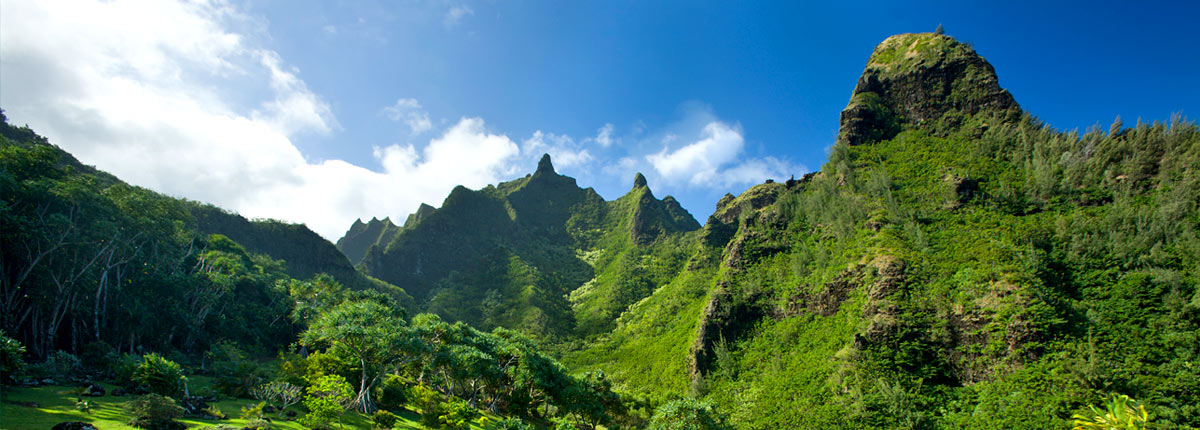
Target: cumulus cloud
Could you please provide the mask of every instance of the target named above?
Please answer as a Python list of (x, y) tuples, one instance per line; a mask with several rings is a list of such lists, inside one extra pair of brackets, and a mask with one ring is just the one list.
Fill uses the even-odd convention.
[(614, 125), (610, 123), (606, 123), (601, 128), (597, 130), (597, 136), (588, 139), (589, 141), (594, 142), (604, 148), (607, 148), (613, 145), (616, 141), (613, 136), (615, 128)]
[(726, 188), (737, 185), (757, 183), (770, 178), (779, 179), (805, 169), (771, 157), (761, 158), (749, 158), (744, 156), (745, 140), (740, 127), (719, 121), (712, 121), (703, 126), (697, 139), (671, 151), (669, 144), (678, 140), (678, 135), (671, 133), (665, 134), (662, 139), (665, 146), (661, 151), (645, 157), (658, 175), (669, 183), (684, 184), (695, 187)]
[(528, 159), (535, 159), (543, 154), (549, 154), (557, 170), (565, 169), (569, 170), (590, 163), (595, 159), (587, 149), (576, 143), (574, 139), (566, 135), (559, 135), (538, 130), (529, 138), (523, 141), (522, 150)]
[(470, 7), (465, 5), (454, 5), (448, 10), (444, 16), (443, 21), (444, 26), (448, 29), (453, 28), (459, 25), (464, 17), (474, 14), (474, 10)]
[(427, 112), (423, 110), (419, 102), (413, 98), (400, 98), (391, 106), (386, 107), (382, 110), (386, 116), (394, 121), (404, 122), (410, 129), (414, 135), (423, 133), (432, 129), (433, 125)]
[(251, 217), (266, 217), (304, 223), (327, 239), (337, 239), (354, 219), (367, 213), (402, 217), (423, 202), (438, 204), (457, 183), (476, 188), (500, 180), (518, 158), (518, 145), (502, 134), (488, 133), (481, 118), (464, 118), (419, 149), (411, 145), (382, 147), (374, 151), (383, 171), (375, 171), (338, 160), (309, 162), (292, 141), (299, 134), (327, 134), (339, 129), (330, 105), (307, 88), (299, 73), (275, 52), (262, 48), (231, 28), (250, 19), (223, 2), (138, 1), (134, 0), (53, 2), (7, 1), (0, 22), (0, 103), (14, 122), (26, 123), (81, 159), (133, 183), (169, 194), (213, 203)]
[[(602, 124), (594, 136), (580, 138), (538, 130), (519, 144), (502, 133), (490, 131), (482, 118), (461, 118), (457, 122), (434, 124), (416, 99), (400, 98), (382, 114), (409, 127), (413, 134), (432, 133), (424, 144), (404, 143), (376, 146), (372, 153), (378, 165), (368, 168), (337, 160), (311, 160), (296, 147), (296, 137), (334, 135), (341, 129), (329, 102), (305, 85), (302, 71), (234, 27), (263, 27), (227, 3), (158, 0), (54, 1), (13, 0), (5, 2), (0, 21), (0, 104), (13, 122), (27, 124), (81, 159), (129, 182), (172, 195), (212, 203), (248, 216), (301, 222), (328, 239), (336, 240), (355, 218), (374, 216), (404, 217), (423, 202), (437, 206), (455, 185), (478, 188), (531, 171), (542, 153), (550, 153), (559, 172), (576, 176), (584, 186), (595, 184), (603, 192), (624, 192), (634, 171), (643, 171), (663, 194), (694, 191), (699, 195), (804, 172), (802, 168), (771, 157), (748, 157), (742, 129), (706, 111), (654, 132), (639, 124), (621, 140), (612, 124)], [(455, 23), (473, 12), (465, 6), (446, 15)]]

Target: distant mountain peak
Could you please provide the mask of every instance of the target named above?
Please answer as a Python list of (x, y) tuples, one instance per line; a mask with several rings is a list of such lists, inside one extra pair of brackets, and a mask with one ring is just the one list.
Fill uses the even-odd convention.
[(634, 187), (636, 188), (647, 187), (647, 181), (645, 177), (642, 173), (638, 172), (634, 179)]
[(917, 124), (939, 120), (948, 112), (954, 111), (971, 116), (981, 111), (1020, 113), (1020, 107), (1009, 92), (1000, 87), (994, 68), (969, 45), (948, 36), (932, 33), (910, 33), (891, 36), (879, 44), (874, 50), (858, 82), (847, 107), (842, 111), (839, 140), (854, 145), (891, 138), (907, 124)]
[(535, 174), (540, 173), (552, 174), (556, 174), (549, 154), (543, 154), (543, 155), (538, 164)]

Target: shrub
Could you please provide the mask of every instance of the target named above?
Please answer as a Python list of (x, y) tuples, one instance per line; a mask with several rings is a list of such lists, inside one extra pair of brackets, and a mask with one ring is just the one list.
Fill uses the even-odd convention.
[(340, 421), (342, 415), (353, 396), (352, 388), (343, 377), (336, 375), (327, 375), (316, 379), (310, 387), (308, 387), (304, 403), (309, 412), (301, 419), (301, 423), (307, 427), (320, 429), (325, 428), (336, 418)]
[(23, 359), (25, 348), (16, 340), (7, 336), (3, 330), (0, 330), (0, 382), (7, 380), (25, 369), (26, 365)]
[(400, 409), (407, 401), (409, 388), (402, 378), (396, 375), (387, 375), (377, 389), (376, 397), (378, 408), (394, 411)]
[(711, 404), (688, 398), (671, 401), (658, 408), (649, 423), (648, 430), (723, 430), (729, 428), (725, 426), (723, 417), (713, 410)]
[(254, 419), (249, 419), (243, 427), (243, 430), (269, 430), (271, 427), (271, 423), (265, 419), (259, 418), (252, 418)]
[(65, 378), (76, 374), (81, 369), (82, 364), (78, 357), (65, 351), (58, 350), (49, 355), (46, 360), (31, 367), (30, 372), (38, 378)]
[(395, 424), (398, 418), (394, 414), (385, 410), (377, 410), (372, 417), (372, 421), (377, 429), (391, 429)]
[(133, 381), (133, 376), (143, 359), (137, 355), (126, 353), (116, 357), (109, 363), (107, 371), (109, 377), (116, 381), (119, 381), (128, 388), (132, 388), (138, 384)]
[(241, 407), (241, 418), (246, 420), (255, 419), (261, 419), (263, 416), (263, 412), (266, 402), (260, 402), (256, 404), (249, 407)]
[(497, 430), (533, 430), (532, 426), (517, 418), (506, 418), (497, 422), (495, 428)]
[(413, 403), (420, 409), (421, 414), (420, 423), (426, 427), (433, 428), (440, 428), (440, 422), (439, 418), (443, 413), (442, 409), (443, 401), (441, 394), (422, 385), (417, 385), (412, 387), (411, 391)]
[(438, 418), (439, 427), (454, 430), (468, 430), (472, 421), (480, 416), (479, 411), (471, 406), (466, 401), (453, 396), (442, 406), (442, 412)]
[(126, 403), (126, 410), (132, 419), (129, 423), (131, 426), (153, 430), (172, 430), (185, 428), (183, 424), (174, 420), (182, 416), (184, 412), (183, 408), (179, 406), (170, 398), (155, 394), (148, 394)]
[(106, 342), (100, 341), (96, 341), (84, 345), (80, 353), (79, 357), (84, 367), (90, 372), (100, 372), (105, 373), (109, 371), (112, 362), (120, 358), (120, 356), (114, 348)]
[(300, 401), (302, 393), (302, 388), (298, 386), (285, 382), (280, 382), (276, 381), (261, 385), (251, 390), (251, 395), (255, 398), (275, 407), (280, 415), (286, 408)]
[(212, 367), (213, 371), (213, 386), (219, 393), (236, 398), (244, 398), (252, 395), (252, 390), (263, 382), (262, 370), (251, 361), (228, 361), (214, 363)]
[(166, 396), (175, 395), (181, 390), (186, 379), (179, 364), (165, 358), (155, 353), (151, 353), (144, 356), (142, 361), (133, 372), (131, 380), (154, 393)]
[(220, 420), (224, 420), (229, 417), (216, 405), (211, 405), (203, 411), (206, 413), (206, 414)]

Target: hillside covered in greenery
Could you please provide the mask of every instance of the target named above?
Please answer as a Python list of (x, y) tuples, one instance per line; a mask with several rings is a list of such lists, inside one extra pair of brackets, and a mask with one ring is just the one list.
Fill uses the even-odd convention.
[[(358, 273), (335, 247), (303, 226), (271, 220), (250, 221), (212, 206), (169, 197), (128, 184), (84, 164), (27, 128), (12, 126), (0, 115), (0, 269), (0, 380), (6, 402), (0, 405), (0, 428), (81, 428), (86, 423), (104, 428), (178, 429), (185, 425), (177, 419), (213, 424), (237, 422), (247, 428), (330, 428), (344, 418), (363, 425), (386, 429), (398, 424), (431, 428), (520, 428), (564, 422), (594, 425), (631, 419), (623, 402), (601, 372), (573, 374), (520, 332), (498, 328), (485, 332), (429, 314), (408, 314), (414, 301), (403, 289)], [(254, 399), (237, 420), (232, 416), (239, 399)], [(39, 402), (69, 406), (65, 409), (43, 409)]]
[(1073, 414), (1092, 416), (1087, 407), (1123, 394), (1139, 400), (1159, 428), (1196, 428), (1200, 423), (1200, 198), (1200, 130), (1177, 117), (1165, 123), (1114, 124), (1083, 133), (1054, 131), (1023, 111), (1000, 85), (992, 67), (968, 46), (938, 33), (894, 35), (876, 47), (842, 117), (842, 132), (824, 169), (795, 182), (762, 184), (717, 205), (681, 273), (620, 316), (613, 332), (565, 353), (566, 363), (578, 369), (605, 369), (620, 387), (658, 399), (692, 395), (713, 402), (737, 428), (1068, 428)]
[(550, 156), (545, 155), (532, 175), (475, 191), (458, 186), (437, 209), (424, 205), (399, 228), (387, 220), (357, 221), (337, 244), (350, 257), (364, 253), (360, 264), (365, 273), (404, 288), (415, 297), (419, 309), (482, 328), (503, 327), (516, 329), (540, 339), (556, 341), (610, 330), (617, 315), (667, 281), (682, 268), (699, 223), (671, 197), (656, 198), (640, 173), (627, 194), (613, 201), (606, 201), (590, 188), (580, 188), (572, 178), (555, 173)]
[[(387, 218), (355, 222), (335, 246), (301, 225), (242, 217), (209, 205), (162, 196), (85, 165), (28, 129), (0, 123), (0, 383), (19, 400), (0, 404), (4, 416), (21, 416), (18, 426), (49, 427), (46, 421), (68, 416), (110, 427), (178, 428), (179, 423), (274, 428), (370, 427), (484, 429), (791, 429), (860, 428), (944, 429), (1200, 428), (1200, 127), (1177, 116), (1165, 122), (1115, 122), (1080, 133), (1056, 131), (1022, 109), (988, 62), (970, 46), (940, 33), (890, 36), (872, 52), (840, 118), (840, 133), (821, 171), (783, 182), (768, 181), (721, 199), (702, 226), (670, 196), (658, 199), (640, 173), (624, 196), (611, 201), (557, 173), (546, 155), (531, 175), (476, 190), (456, 187), (437, 208), (424, 204), (401, 225)], [(96, 417), (83, 398), (62, 402), (64, 383), (129, 392), (123, 413), (113, 395), (98, 401)], [(60, 405), (57, 410), (30, 406), (34, 400)], [(1107, 413), (1121, 426), (1104, 427)]]

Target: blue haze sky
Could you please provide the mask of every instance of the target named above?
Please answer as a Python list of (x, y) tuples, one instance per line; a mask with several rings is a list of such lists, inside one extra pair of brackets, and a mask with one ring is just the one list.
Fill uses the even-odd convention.
[(635, 172), (644, 172), (657, 196), (674, 195), (702, 223), (722, 194), (740, 192), (768, 178), (783, 179), (819, 169), (836, 134), (839, 116), (873, 47), (891, 34), (930, 31), (943, 23), (947, 34), (972, 44), (996, 69), (1002, 83), (1025, 109), (1061, 130), (1109, 124), (1119, 114), (1126, 121), (1168, 119), (1172, 113), (1200, 116), (1199, 3), (1056, 2), (772, 2), (330, 1), (187, 2), (119, 0), (111, 2), (6, 0), (0, 3), (0, 104), (12, 122), (29, 125), (83, 160), (135, 183), (172, 195), (205, 201), (252, 216), (303, 222), (333, 241), (358, 217), (403, 217), (423, 201), (437, 206), (455, 184), (477, 188), (532, 172), (542, 152), (551, 152), (558, 170), (614, 200), (630, 188)]

